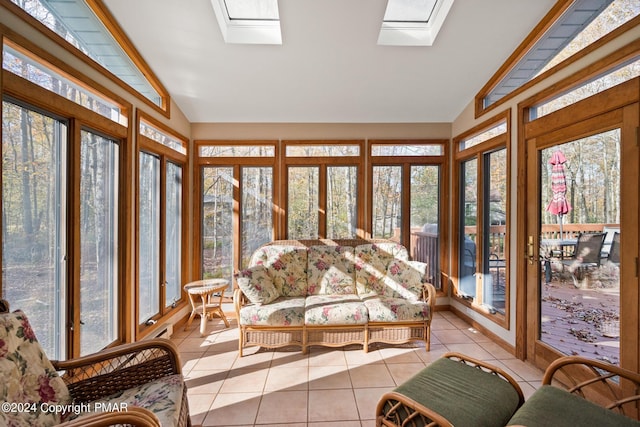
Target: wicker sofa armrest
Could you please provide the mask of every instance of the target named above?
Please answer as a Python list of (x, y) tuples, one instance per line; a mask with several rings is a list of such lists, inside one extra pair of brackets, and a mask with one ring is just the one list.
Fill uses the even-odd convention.
[(125, 425), (136, 427), (162, 427), (158, 418), (150, 411), (143, 408), (133, 406), (128, 408), (126, 412), (110, 412), (96, 413), (82, 416), (74, 420), (59, 424), (58, 427), (105, 427)]
[(561, 383), (571, 393), (635, 419), (639, 417), (638, 406), (640, 402), (640, 374), (602, 361), (576, 356), (566, 356), (557, 359), (549, 365), (545, 371), (542, 383), (547, 386), (555, 382)]
[(157, 379), (172, 375), (181, 373), (181, 367), (177, 347), (171, 341), (161, 338), (157, 338), (118, 346), (90, 355), (64, 361), (52, 361), (54, 368), (60, 373), (68, 388), (71, 395), (76, 402), (89, 402), (104, 398), (122, 390), (140, 386)]
[(430, 283), (424, 283), (423, 292), (423, 300), (429, 304), (431, 316), (433, 317), (433, 315), (435, 308), (436, 298), (436, 290), (434, 286)]

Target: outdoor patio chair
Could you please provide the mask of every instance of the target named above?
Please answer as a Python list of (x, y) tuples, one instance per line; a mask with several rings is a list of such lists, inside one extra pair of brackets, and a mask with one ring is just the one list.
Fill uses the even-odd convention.
[(613, 237), (609, 251), (607, 257), (607, 261), (616, 265), (620, 265), (620, 233), (615, 231)]
[(567, 268), (574, 278), (574, 284), (578, 287), (577, 281), (582, 281), (585, 277), (589, 269), (601, 267), (601, 251), (603, 246), (606, 233), (580, 233), (578, 237), (575, 249), (572, 257), (561, 260), (562, 266)]

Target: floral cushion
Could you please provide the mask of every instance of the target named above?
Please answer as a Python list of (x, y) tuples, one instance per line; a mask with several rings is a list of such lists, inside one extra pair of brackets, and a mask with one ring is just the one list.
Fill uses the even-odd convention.
[(244, 326), (302, 326), (304, 322), (305, 297), (281, 297), (276, 300), (268, 304), (259, 304), (247, 305), (241, 308), (240, 313), (240, 324)]
[(408, 253), (404, 247), (396, 243), (390, 243), (380, 242), (382, 243), (360, 245), (355, 248), (355, 262), (357, 289), (358, 294), (362, 295), (374, 292), (381, 295), (385, 293), (385, 287), (383, 280), (387, 273), (388, 266), (395, 260), (408, 260)]
[(69, 404), (71, 399), (67, 388), (40, 346), (25, 314), (19, 310), (12, 313), (0, 313), (0, 377), (2, 381), (0, 388), (0, 400), (13, 404), (30, 404), (21, 410), (0, 412), (0, 425), (33, 427), (53, 425), (61, 422), (61, 412), (42, 410), (50, 405), (62, 405)]
[(368, 311), (369, 320), (372, 322), (390, 322), (405, 321), (428, 320), (430, 317), (430, 308), (428, 304), (422, 301), (412, 301), (402, 298), (396, 298), (385, 296), (380, 296), (372, 298), (368, 298), (363, 301)]
[(427, 267), (426, 263), (414, 261), (406, 261), (394, 260), (388, 267), (386, 276), (383, 280), (384, 286), (384, 295), (389, 297), (398, 298), (403, 298), (410, 301), (416, 301), (422, 299), (423, 289), (423, 284)]
[(286, 297), (303, 296), (307, 295), (307, 249), (303, 247), (280, 245), (275, 245), (271, 246), (267, 245), (260, 248), (253, 254), (250, 263), (251, 266), (262, 265), (267, 268), (268, 273), (280, 295)]
[(267, 304), (275, 300), (280, 296), (277, 289), (275, 287), (271, 278), (268, 273), (267, 268), (262, 265), (256, 265), (240, 272), (236, 276), (236, 281), (239, 287), (247, 298), (254, 304), (259, 303)]
[(115, 408), (115, 410), (126, 410), (127, 407), (134, 406), (141, 407), (149, 410), (157, 416), (162, 426), (178, 426), (183, 393), (185, 392), (183, 378), (181, 374), (169, 375), (137, 387), (128, 389), (107, 397), (98, 401), (90, 402), (85, 406), (90, 410), (73, 415), (70, 419), (74, 419), (80, 416), (88, 414), (92, 410), (96, 412), (105, 412)]
[(345, 246), (313, 246), (309, 249), (308, 258), (308, 295), (316, 295), (355, 294), (354, 265), (353, 248)]
[(366, 324), (368, 320), (367, 308), (358, 295), (311, 295), (306, 298), (306, 306), (304, 316), (305, 324), (310, 325), (357, 325)]

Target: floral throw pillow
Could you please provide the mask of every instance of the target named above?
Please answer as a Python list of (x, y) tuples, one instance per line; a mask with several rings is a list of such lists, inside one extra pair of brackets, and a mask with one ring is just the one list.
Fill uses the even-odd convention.
[(238, 273), (236, 279), (238, 285), (250, 302), (255, 304), (259, 303), (263, 304), (267, 304), (275, 300), (280, 296), (278, 291), (274, 285), (272, 280), (268, 273), (267, 268), (262, 265), (256, 265)]
[(0, 401), (24, 405), (22, 410), (0, 412), (0, 425), (25, 426), (54, 425), (61, 422), (61, 416), (59, 412), (42, 410), (42, 408), (58, 404), (62, 405), (70, 403), (70, 396), (67, 388), (40, 346), (25, 314), (21, 311), (16, 311), (12, 313), (0, 313), (0, 377), (2, 381), (0, 388)]

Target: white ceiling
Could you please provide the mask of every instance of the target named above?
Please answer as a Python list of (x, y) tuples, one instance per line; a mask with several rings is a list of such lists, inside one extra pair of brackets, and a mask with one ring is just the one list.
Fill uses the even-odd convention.
[(104, 2), (190, 122), (296, 122), (363, 123), (452, 122), (473, 99), (475, 95), (552, 6), (556, 0), (456, 0), (433, 45), (429, 47), (380, 46), (376, 44), (387, 0), (279, 0), (283, 45), (252, 45), (224, 44), (210, 0), (105, 0)]

